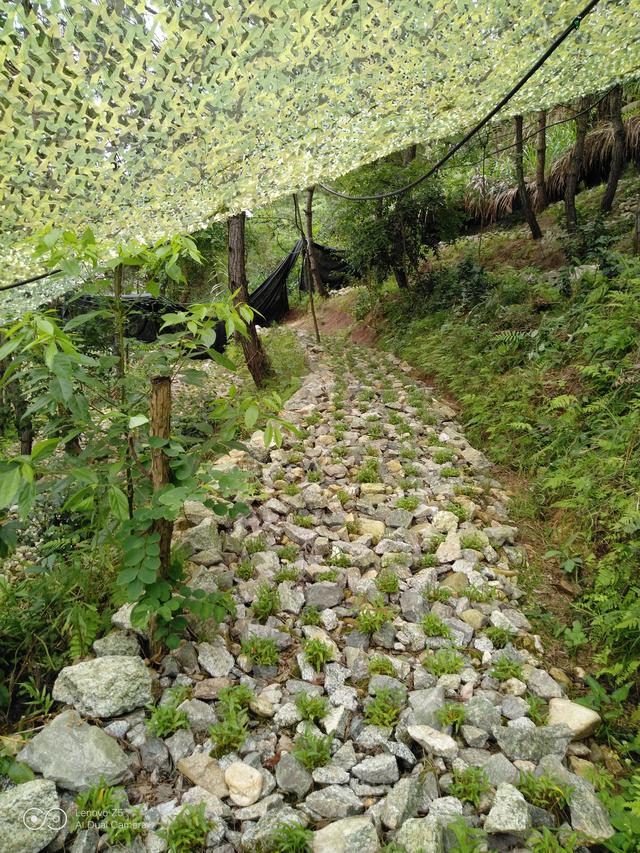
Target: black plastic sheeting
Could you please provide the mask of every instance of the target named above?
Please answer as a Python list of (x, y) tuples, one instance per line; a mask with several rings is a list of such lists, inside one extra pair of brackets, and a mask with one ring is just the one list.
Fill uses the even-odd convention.
[[(287, 281), (292, 269), (301, 253), (306, 254), (304, 240), (300, 239), (275, 270), (249, 295), (248, 304), (255, 312), (254, 322), (260, 326), (269, 326), (281, 320), (289, 311)], [(187, 306), (161, 297), (155, 297), (149, 294), (124, 294), (122, 298), (124, 313), (124, 336), (147, 344), (157, 340), (163, 325), (163, 315), (187, 310)], [(339, 289), (353, 274), (340, 251), (313, 243), (322, 279), (328, 289)], [(85, 295), (63, 301), (60, 307), (60, 315), (63, 320), (88, 312), (103, 309), (113, 300), (113, 296)], [(220, 353), (224, 350), (228, 342), (224, 322), (216, 324), (216, 340), (213, 348)], [(306, 291), (307, 285), (305, 270), (309, 265), (305, 263), (301, 264), (300, 289)], [(180, 332), (179, 326), (172, 326), (162, 330), (167, 333)], [(105, 334), (104, 326), (99, 335), (104, 341)]]
[[(356, 275), (346, 259), (346, 254), (341, 250), (325, 246), (314, 242), (313, 247), (321, 280), (329, 290), (338, 290), (345, 286)], [(308, 288), (309, 269), (307, 263), (303, 263), (300, 271), (299, 286), (300, 291), (307, 292)]]

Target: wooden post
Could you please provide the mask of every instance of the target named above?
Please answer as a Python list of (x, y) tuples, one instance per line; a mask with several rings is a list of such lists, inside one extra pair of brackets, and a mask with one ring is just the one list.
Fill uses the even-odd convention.
[(306, 231), (307, 251), (309, 259), (311, 274), (311, 286), (315, 285), (318, 293), (323, 299), (329, 295), (322, 281), (317, 263), (317, 259), (313, 247), (313, 229), (312, 206), (314, 191), (314, 187), (307, 188), (307, 196), (305, 212), (306, 220)]
[[(234, 304), (239, 305), (248, 302), (249, 298), (246, 275), (245, 254), (245, 216), (244, 212), (231, 217), (228, 221), (228, 275), (229, 287), (234, 296)], [(237, 339), (243, 350), (246, 363), (256, 386), (260, 388), (264, 387), (268, 379), (273, 373), (271, 365), (257, 333), (255, 322), (251, 321), (246, 325), (247, 337), (237, 334)]]
[(575, 203), (575, 197), (581, 174), (584, 155), (585, 139), (587, 130), (589, 114), (589, 97), (582, 97), (579, 102), (579, 113), (576, 119), (576, 140), (570, 161), (565, 188), (564, 202), (567, 232), (572, 233), (577, 230), (577, 213)]
[[(168, 440), (171, 432), (171, 378), (163, 376), (156, 376), (151, 379), (150, 402), (150, 436)], [(151, 447), (151, 480), (153, 492), (157, 493), (170, 483), (170, 472), (169, 459), (163, 447), (157, 448)], [(170, 565), (170, 553), (173, 522), (167, 519), (156, 519), (154, 526), (154, 531), (159, 533), (160, 539), (160, 553), (161, 575), (166, 578)]]
[(525, 218), (530, 228), (533, 239), (536, 240), (542, 238), (542, 233), (534, 212), (525, 179), (524, 175), (523, 158), (523, 119), (520, 114), (515, 117), (515, 167), (518, 187), (518, 191)]
[(546, 184), (545, 172), (546, 164), (546, 118), (547, 114), (545, 110), (538, 111), (538, 122), (536, 140), (536, 210), (540, 211), (547, 207)]
[(624, 169), (626, 136), (622, 115), (622, 106), (623, 94), (622, 85), (616, 85), (610, 95), (611, 122), (614, 133), (611, 162), (607, 185), (603, 194), (600, 207), (602, 213), (606, 213), (611, 210), (618, 183)]

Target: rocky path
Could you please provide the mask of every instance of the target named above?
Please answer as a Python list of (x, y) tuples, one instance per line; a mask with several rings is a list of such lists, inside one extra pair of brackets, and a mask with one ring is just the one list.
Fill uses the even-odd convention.
[[(564, 698), (569, 679), (561, 672), (545, 670), (543, 648), (519, 608), (518, 570), (525, 556), (508, 516), (506, 495), (492, 477), (485, 458), (467, 443), (449, 408), (433, 398), (431, 390), (412, 379), (407, 366), (379, 352), (332, 342), (330, 355), (309, 344), (312, 369), (302, 388), (287, 404), (287, 415), (303, 432), (268, 452), (256, 435), (247, 454), (232, 454), (233, 460), (258, 475), (262, 494), (249, 516), (224, 525), (201, 505), (188, 505), (179, 536), (191, 550), (192, 584), (231, 591), (237, 604), (236, 618), (210, 634), (210, 642), (186, 643), (153, 671), (141, 659), (139, 641), (120, 612), (115, 632), (95, 643), (96, 659), (65, 668), (56, 682), (54, 696), (69, 707), (32, 740), (19, 757), (45, 778), (0, 794), (0, 847), (4, 853), (36, 853), (56, 836), (50, 848), (85, 853), (111, 848), (161, 853), (172, 841), (162, 837), (186, 806), (202, 805), (209, 824), (205, 848), (209, 852), (300, 853), (368, 853), (380, 850), (434, 853), (491, 849), (518, 851), (572, 850), (574, 830), (588, 847), (613, 834), (606, 814), (586, 777), (598, 715)], [(123, 821), (143, 821), (145, 831), (118, 846), (100, 829), (23, 829), (10, 815), (34, 805), (73, 812), (73, 797), (101, 780), (126, 787)]]

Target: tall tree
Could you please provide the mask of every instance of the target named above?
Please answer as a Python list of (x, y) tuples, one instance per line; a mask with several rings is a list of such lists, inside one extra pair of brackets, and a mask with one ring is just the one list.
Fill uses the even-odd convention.
[(576, 133), (576, 141), (572, 153), (568, 170), (565, 188), (564, 202), (567, 232), (572, 233), (577, 230), (577, 213), (575, 203), (575, 198), (583, 166), (585, 142), (589, 117), (589, 108), (590, 102), (588, 97), (584, 96), (579, 101), (578, 114), (575, 121)]
[(316, 255), (313, 246), (313, 203), (314, 187), (307, 188), (307, 195), (305, 211), (306, 225), (306, 233), (307, 251), (311, 276), (310, 287), (315, 287), (319, 295), (323, 298), (328, 297), (328, 292), (322, 280), (319, 269)]
[[(228, 273), (229, 287), (234, 296), (234, 301), (236, 305), (247, 303), (249, 298), (246, 275), (245, 252), (245, 214), (243, 212), (230, 218), (228, 222)], [(262, 389), (273, 372), (269, 360), (258, 335), (254, 321), (247, 324), (246, 335), (237, 335), (238, 340), (242, 347), (247, 366), (257, 387)]]
[(613, 130), (613, 137), (612, 156), (608, 180), (601, 202), (600, 208), (603, 213), (610, 211), (624, 166), (625, 156), (625, 130), (622, 115), (622, 108), (623, 94), (622, 85), (618, 84), (612, 91), (609, 98), (611, 114), (611, 122)]
[(519, 196), (525, 218), (530, 228), (533, 239), (540, 239), (542, 236), (542, 232), (536, 218), (526, 184), (524, 175), (523, 156), (523, 119), (521, 115), (516, 115), (515, 120), (515, 166)]
[(540, 110), (537, 117), (538, 121), (536, 139), (536, 209), (540, 211), (547, 207), (546, 182), (545, 176), (546, 162), (546, 122), (547, 114), (545, 110)]

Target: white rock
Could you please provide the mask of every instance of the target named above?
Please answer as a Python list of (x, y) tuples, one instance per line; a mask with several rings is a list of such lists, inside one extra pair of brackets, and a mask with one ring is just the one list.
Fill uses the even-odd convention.
[(426, 750), (437, 756), (452, 759), (457, 755), (459, 748), (455, 740), (450, 736), (427, 725), (407, 726), (407, 734)]
[(601, 723), (601, 718), (597, 712), (584, 706), (567, 699), (559, 698), (552, 698), (549, 703), (548, 723), (552, 725), (557, 724), (566, 724), (574, 733), (574, 739), (580, 739), (585, 738), (593, 734)]
[(225, 770), (224, 779), (229, 791), (230, 798), (236, 805), (244, 807), (254, 804), (261, 796), (263, 784), (263, 776), (258, 770), (242, 762), (234, 762)]

